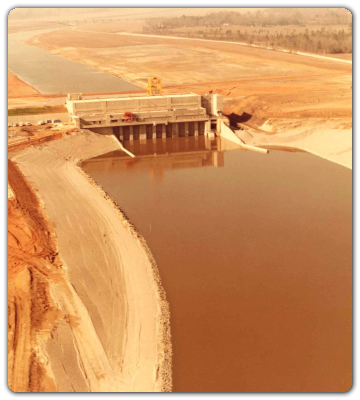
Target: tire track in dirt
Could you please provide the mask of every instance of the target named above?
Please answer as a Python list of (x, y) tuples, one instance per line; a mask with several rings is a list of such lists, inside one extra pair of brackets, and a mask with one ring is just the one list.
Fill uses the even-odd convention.
[(42, 392), (56, 391), (56, 387), (44, 348), (45, 343), (55, 331), (59, 323), (68, 323), (72, 330), (75, 349), (78, 355), (83, 374), (86, 378), (88, 390), (96, 392), (113, 391), (123, 391), (124, 387), (115, 378), (107, 357), (95, 331), (90, 317), (74, 289), (68, 282), (56, 249), (56, 243), (51, 224), (44, 218), (39, 200), (15, 163), (8, 160), (8, 178), (16, 199), (9, 202), (9, 291), (8, 303), (9, 307), (9, 387), (15, 392)]
[[(66, 279), (50, 281), (50, 292), (56, 305), (63, 313), (66, 324), (61, 324), (46, 345), (52, 371), (59, 391), (171, 391), (171, 345), (168, 326), (169, 320), (167, 304), (162, 290), (155, 263), (145, 244), (117, 207), (82, 171), (77, 165), (80, 160), (118, 148), (118, 143), (111, 138), (84, 131), (63, 136), (61, 140), (30, 147), (12, 156), (40, 196), (43, 207), (53, 223), (62, 263), (66, 272)], [(75, 369), (78, 379), (71, 371)]]
[(14, 197), (8, 201), (8, 386), (15, 392), (56, 391), (56, 387), (47, 364), (47, 357), (42, 351), (43, 344), (50, 336), (51, 332), (61, 318), (61, 313), (52, 300), (49, 291), (48, 280), (59, 273), (61, 268), (56, 249), (54, 238), (51, 233), (51, 227), (40, 211), (38, 200), (18, 168), (13, 162), (8, 161), (8, 176), (10, 184), (14, 193)]

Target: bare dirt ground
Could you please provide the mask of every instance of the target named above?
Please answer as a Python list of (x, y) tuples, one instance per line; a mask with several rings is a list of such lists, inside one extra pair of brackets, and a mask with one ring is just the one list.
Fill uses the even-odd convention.
[[(10, 158), (9, 179), (9, 384), (13, 391), (151, 391), (171, 389), (171, 345), (169, 339), (168, 312), (154, 262), (142, 240), (118, 209), (77, 167), (78, 160), (114, 150), (117, 144), (110, 139), (95, 134), (74, 132), (68, 135), (62, 130), (56, 132), (18, 129), (9, 144)], [(32, 44), (111, 74), (119, 75), (145, 88), (148, 76), (161, 76), (165, 93), (220, 93), (224, 95), (225, 114), (236, 116), (244, 130), (238, 132), (250, 144), (304, 149), (351, 168), (352, 142), (352, 65), (227, 44), (209, 43), (161, 38), (118, 35), (113, 26), (92, 28), (86, 23), (81, 32), (70, 29), (43, 34), (31, 40)], [(63, 96), (40, 94), (9, 71), (9, 107), (50, 101), (63, 103)], [(132, 30), (127, 21), (123, 29)], [(344, 54), (343, 59), (352, 59)]]
[(351, 65), (338, 66), (338, 63), (287, 54), (228, 43), (178, 39), (171, 39), (164, 37), (134, 36), (112, 33), (103, 33), (71, 29), (58, 32), (51, 32), (32, 38), (30, 43), (77, 61), (90, 65), (104, 72), (120, 76), (137, 84), (146, 85), (145, 80), (148, 76), (161, 76), (165, 85), (194, 84), (215, 81), (225, 82), (241, 78), (245, 78), (302, 75), (328, 73), (332, 71), (351, 72)]
[(61, 311), (55, 305), (50, 293), (48, 281), (58, 278), (61, 265), (57, 252), (52, 227), (41, 211), (38, 199), (16, 164), (9, 160), (8, 167), (8, 177), (12, 195), (8, 201), (8, 386), (15, 392), (49, 392), (56, 391), (56, 387), (49, 369), (47, 357), (43, 350), (43, 346), (56, 326), (56, 322), (62, 317)]
[(287, 119), (269, 119), (258, 129), (253, 129), (245, 125), (245, 130), (240, 130), (236, 131), (237, 135), (248, 144), (267, 148), (294, 149), (294, 148), (306, 151), (349, 168), (352, 169), (352, 136), (351, 121), (344, 119), (333, 120), (310, 118), (302, 122), (296, 119), (291, 120)]
[[(52, 392), (57, 391), (45, 348), (45, 343), (55, 331), (64, 315), (54, 302), (50, 292), (50, 282), (58, 282), (64, 280), (62, 265), (58, 254), (53, 226), (44, 213), (37, 195), (16, 164), (9, 160), (8, 165), (8, 297), (8, 386), (15, 392)], [(29, 138), (20, 137), (8, 145), (12, 155), (30, 146), (59, 139), (64, 132), (38, 132), (34, 131)]]
[[(9, 18), (8, 23), (8, 34), (15, 33), (24, 31), (28, 31), (44, 29), (53, 29), (60, 28), (64, 27), (64, 24), (60, 22), (49, 21), (29, 20), (21, 20), (23, 19), (15, 20)], [(11, 15), (11, 10), (10, 13)]]
[(352, 60), (352, 54), (344, 53), (346, 54), (327, 54), (328, 57), (332, 57), (337, 58), (348, 60)]
[(25, 96), (24, 97), (36, 96), (40, 94), (38, 91), (24, 82), (15, 74), (9, 70), (8, 71), (8, 98), (19, 97)]
[(22, 133), (16, 136), (12, 137), (9, 141), (9, 151), (18, 151), (26, 148), (30, 145), (38, 145), (50, 141), (60, 138), (63, 134), (63, 132), (52, 132), (50, 133), (40, 133), (35, 135), (26, 133)]
[(110, 22), (104, 22), (96, 23), (89, 25), (88, 23), (84, 24), (80, 24), (77, 28), (81, 30), (89, 30), (89, 26), (92, 32), (109, 33), (116, 33), (121, 31), (124, 32), (141, 32), (145, 21), (144, 19), (128, 19), (122, 20), (116, 23)]
[(46, 350), (52, 375), (58, 391), (167, 391), (171, 389), (171, 349), (168, 308), (154, 261), (144, 242), (112, 201), (86, 177), (77, 164), (80, 160), (119, 148), (118, 142), (112, 138), (88, 132), (73, 132), (62, 135), (62, 139), (20, 149), (15, 154), (11, 148), (10, 156), (38, 193), (45, 212), (54, 224), (54, 231), (62, 265), (66, 273), (66, 281), (49, 282), (50, 292), (57, 307), (64, 314), (64, 320), (46, 343)]
[(46, 96), (44, 96), (34, 88), (23, 81), (15, 74), (12, 71), (8, 70), (8, 103), (9, 107), (18, 105), (23, 103), (42, 102), (46, 102)]
[[(351, 166), (352, 158), (351, 130), (352, 126), (352, 65), (329, 60), (325, 60), (232, 44), (207, 41), (172, 39), (164, 37), (138, 36), (127, 35), (122, 32), (118, 35), (119, 24), (109, 24), (107, 28), (100, 24), (94, 25), (43, 34), (31, 39), (31, 43), (53, 52), (94, 67), (104, 72), (122, 77), (145, 88), (148, 76), (160, 76), (163, 80), (164, 93), (176, 92), (219, 93), (224, 95), (225, 113), (241, 116), (250, 127), (258, 129), (258, 133), (263, 136), (257, 143), (277, 142), (285, 144), (292, 140), (294, 145), (300, 145), (302, 138), (307, 137), (307, 148), (315, 153), (333, 160), (335, 152), (341, 154), (341, 162)], [(284, 129), (292, 130), (296, 119), (296, 128), (283, 142), (281, 134)], [(309, 129), (312, 125), (316, 140), (309, 141)], [(267, 120), (271, 125), (271, 129), (260, 129)], [(339, 59), (349, 60), (349, 55), (340, 55)]]
[[(62, 94), (42, 94), (22, 80), (15, 74), (12, 71), (8, 70), (8, 109), (35, 107), (43, 108), (39, 112), (45, 113), (63, 112), (67, 112), (65, 106), (66, 96)], [(98, 97), (106, 95), (107, 96), (113, 94), (124, 94), (129, 92), (112, 92), (110, 93), (83, 93), (84, 97)], [(42, 107), (44, 103), (51, 107), (46, 108)], [(144, 93), (143, 90), (138, 93)], [(137, 93), (135, 90), (131, 93)], [(53, 108), (57, 105), (57, 109)]]

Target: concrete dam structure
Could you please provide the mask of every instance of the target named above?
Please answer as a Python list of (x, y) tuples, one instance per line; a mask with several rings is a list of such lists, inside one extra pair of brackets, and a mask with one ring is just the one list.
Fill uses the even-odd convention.
[(113, 98), (89, 99), (83, 99), (81, 94), (69, 94), (66, 103), (70, 120), (75, 126), (81, 129), (89, 129), (98, 133), (113, 134), (121, 141), (130, 140), (143, 140), (161, 138), (195, 136), (207, 135), (211, 138), (220, 134), (221, 126), (221, 121), (224, 117), (219, 114), (223, 108), (223, 96), (216, 94), (207, 94), (203, 96), (191, 93), (189, 94), (178, 94), (147, 96), (129, 95)]

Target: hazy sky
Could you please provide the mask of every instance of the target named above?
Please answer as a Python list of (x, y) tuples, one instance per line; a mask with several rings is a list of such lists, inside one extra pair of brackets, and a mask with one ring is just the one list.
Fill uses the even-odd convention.
[(51, 8), (51, 10), (47, 8), (18, 8), (11, 11), (9, 15), (9, 19), (46, 19), (50, 20), (69, 19), (83, 19), (100, 17), (104, 18), (109, 17), (109, 18), (114, 17), (118, 18), (122, 16), (127, 18), (132, 17), (139, 17), (143, 18), (150, 17), (163, 17), (170, 16), (193, 15), (203, 15), (210, 12), (226, 10), (233, 10), (239, 12), (257, 11), (257, 8), (85, 8)]

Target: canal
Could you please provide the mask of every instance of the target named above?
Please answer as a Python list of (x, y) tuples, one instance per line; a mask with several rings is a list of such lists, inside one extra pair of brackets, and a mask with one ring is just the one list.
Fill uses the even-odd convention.
[(101, 72), (93, 68), (58, 55), (53, 54), (38, 47), (27, 45), (26, 42), (29, 38), (45, 32), (46, 30), (41, 31), (21, 32), (8, 35), (8, 68), (17, 75), (24, 81), (39, 91), (44, 94), (91, 93), (101, 93), (123, 91), (133, 91), (140, 90), (141, 88), (120, 78)]
[(139, 156), (132, 160), (120, 152), (110, 153), (85, 162), (82, 167), (119, 205), (145, 238), (156, 260), (170, 306), (173, 349), (173, 389), (177, 392), (336, 392), (348, 390), (351, 386), (352, 360), (352, 171), (346, 168), (304, 152), (271, 151), (268, 155), (242, 150), (224, 151), (220, 140), (210, 148), (204, 137), (150, 140), (145, 144), (126, 145)]

